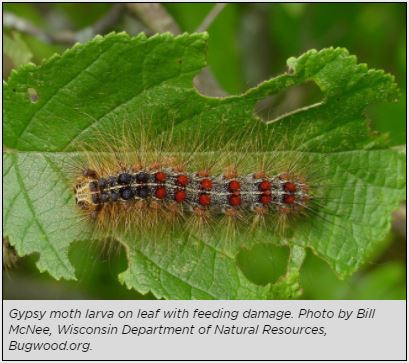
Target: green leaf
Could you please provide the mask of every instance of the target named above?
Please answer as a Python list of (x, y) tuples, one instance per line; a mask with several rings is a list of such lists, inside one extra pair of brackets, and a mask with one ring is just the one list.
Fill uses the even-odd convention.
[[(327, 264), (309, 253), (302, 268), (301, 279), (304, 292), (303, 298), (308, 299), (340, 300), (345, 299), (361, 300), (374, 299), (405, 299), (406, 293), (406, 282), (405, 263), (394, 260), (387, 262), (382, 261), (368, 266), (368, 269), (359, 272), (347, 280), (338, 280), (335, 275), (330, 273), (331, 272)], [(319, 284), (316, 283), (319, 279)]]
[[(179, 299), (247, 299), (292, 298), (300, 296), (299, 273), (307, 247), (329, 264), (341, 277), (350, 274), (369, 259), (371, 251), (389, 230), (392, 212), (405, 196), (405, 156), (388, 148), (386, 138), (372, 134), (362, 113), (367, 105), (384, 101), (395, 101), (399, 94), (391, 76), (358, 63), (344, 48), (313, 50), (288, 61), (289, 72), (265, 82), (241, 95), (220, 99), (203, 97), (192, 86), (192, 78), (205, 66), (206, 34), (185, 34), (175, 37), (165, 33), (148, 38), (142, 34), (133, 38), (123, 34), (111, 34), (82, 45), (76, 45), (62, 55), (52, 57), (39, 66), (27, 65), (12, 73), (4, 88), (4, 140), (7, 151), (4, 157), (4, 233), (20, 255), (36, 252), (40, 255), (38, 267), (57, 278), (75, 278), (67, 251), (73, 241), (91, 239), (86, 222), (79, 220), (72, 192), (72, 184), (64, 168), (77, 153), (79, 142), (90, 142), (97, 131), (104, 131), (124, 120), (137, 131), (142, 118), (154, 136), (172, 131), (176, 140), (191, 133), (209, 141), (205, 150), (213, 152), (239, 132), (260, 146), (257, 152), (250, 149), (247, 158), (249, 163), (263, 151), (267, 156), (281, 154), (284, 159), (301, 158), (307, 169), (316, 170), (330, 187), (326, 189), (322, 207), (304, 219), (297, 221), (282, 238), (263, 229), (253, 234), (244, 233), (239, 236), (246, 247), (260, 243), (273, 243), (289, 249), (287, 266), (282, 276), (263, 286), (250, 281), (238, 266), (237, 255), (241, 244), (222, 249), (216, 240), (201, 236), (184, 238), (169, 235), (169, 242), (160, 244), (136, 233), (115, 233), (114, 238), (125, 247), (129, 261), (128, 269), (119, 275), (120, 281), (142, 293), (150, 291), (158, 298)], [(254, 115), (255, 103), (266, 97), (307, 81), (314, 81), (325, 95), (321, 103), (282, 116), (274, 122), (265, 124)], [(215, 131), (222, 131), (217, 144), (207, 136), (214, 136)]]

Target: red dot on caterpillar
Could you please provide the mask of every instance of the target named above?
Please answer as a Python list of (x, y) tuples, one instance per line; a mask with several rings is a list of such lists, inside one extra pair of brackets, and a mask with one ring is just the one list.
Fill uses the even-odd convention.
[(201, 204), (203, 206), (209, 206), (211, 201), (211, 198), (209, 194), (200, 194), (199, 197), (199, 204)]
[(239, 206), (241, 204), (241, 200), (240, 196), (234, 195), (229, 198), (229, 204), (232, 206)]
[(261, 183), (260, 181), (259, 187), (258, 185), (259, 190), (264, 191), (271, 190), (271, 183), (267, 181), (262, 181)]
[(263, 204), (268, 204), (272, 201), (272, 197), (271, 195), (263, 194), (260, 198), (260, 202)]
[(201, 180), (200, 185), (202, 189), (207, 190), (211, 190), (213, 185), (213, 183), (211, 179), (206, 179), (208, 178)]
[(189, 177), (186, 175), (179, 175), (177, 178), (177, 184), (184, 187), (188, 185), (189, 181)]
[(295, 197), (294, 195), (290, 195), (286, 194), (283, 198), (283, 202), (286, 204), (293, 204), (295, 201)]
[(155, 192), (155, 196), (159, 199), (164, 199), (166, 197), (167, 193), (166, 188), (164, 187), (158, 187)]
[(163, 181), (164, 183), (167, 177), (165, 173), (163, 172), (157, 172), (155, 175), (155, 180), (162, 183)]
[(286, 192), (292, 193), (296, 192), (297, 189), (296, 184), (295, 184), (292, 182), (286, 182), (283, 187)]
[(234, 181), (229, 182), (228, 189), (232, 192), (240, 190), (240, 183), (236, 180), (232, 180)]
[(186, 192), (182, 190), (178, 190), (180, 191), (176, 191), (175, 196), (175, 201), (179, 203), (183, 202), (186, 198)]

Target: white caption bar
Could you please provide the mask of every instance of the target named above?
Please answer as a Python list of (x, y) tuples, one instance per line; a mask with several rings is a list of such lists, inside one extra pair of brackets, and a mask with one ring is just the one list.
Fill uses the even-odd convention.
[(70, 359), (74, 360), (127, 359), (139, 360), (154, 359), (246, 359), (250, 360), (263, 359), (301, 359), (402, 360), (406, 358), (406, 301), (400, 301), (147, 301), (19, 301), (5, 300), (3, 312), (3, 349), (4, 359), (23, 360)]

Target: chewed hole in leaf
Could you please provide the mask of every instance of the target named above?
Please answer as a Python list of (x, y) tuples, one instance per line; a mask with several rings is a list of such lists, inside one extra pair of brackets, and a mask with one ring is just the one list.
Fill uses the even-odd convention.
[(27, 91), (28, 96), (31, 103), (37, 103), (39, 99), (39, 96), (37, 90), (33, 88), (28, 88)]
[(204, 67), (206, 68), (201, 69), (196, 76), (193, 81), (194, 86), (201, 95), (211, 97), (224, 97), (228, 94), (222, 90), (219, 86), (216, 80), (212, 76), (208, 67)]
[(305, 83), (288, 88), (277, 94), (268, 96), (257, 102), (254, 109), (255, 115), (266, 122), (274, 122), (288, 114), (298, 110), (310, 107), (320, 103), (323, 101), (324, 95), (316, 84), (315, 82), (310, 81)]
[(252, 282), (259, 285), (264, 285), (276, 282), (279, 278), (285, 274), (289, 257), (289, 251), (288, 247), (283, 247), (261, 244), (257, 244), (249, 250), (245, 249), (241, 250), (237, 256), (237, 263), (244, 275)]
[[(118, 293), (123, 298), (142, 298), (139, 294), (134, 291), (123, 290), (123, 289), (117, 278), (118, 274), (126, 269), (127, 265), (126, 255), (123, 247), (119, 244), (111, 242), (91, 241), (76, 241), (71, 244), (69, 252), (69, 258), (75, 268), (79, 288), (91, 294), (89, 297), (96, 298), (107, 298), (112, 295), (112, 292), (103, 290), (103, 285), (108, 285)], [(97, 276), (97, 281), (91, 278)]]

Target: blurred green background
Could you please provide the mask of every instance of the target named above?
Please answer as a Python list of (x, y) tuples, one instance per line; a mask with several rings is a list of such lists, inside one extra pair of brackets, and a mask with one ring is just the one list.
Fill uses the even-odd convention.
[[(371, 68), (383, 69), (394, 75), (402, 91), (402, 97), (398, 103), (377, 105), (366, 110), (373, 128), (389, 134), (392, 146), (405, 144), (406, 135), (406, 4), (357, 3), (331, 4), (232, 4), (227, 5), (178, 3), (168, 4), (76, 4), (72, 3), (40, 4), (3, 4), (3, 79), (7, 80), (12, 69), (30, 61), (37, 64), (43, 59), (70, 47), (76, 41), (85, 42), (97, 34), (105, 34), (114, 31), (126, 31), (133, 35), (143, 31), (148, 34), (166, 30), (174, 32), (192, 32), (205, 29), (209, 34), (208, 64), (220, 91), (232, 94), (241, 92), (285, 71), (287, 58), (299, 55), (309, 49), (340, 46), (345, 47), (363, 63), (368, 63)], [(152, 295), (143, 296), (120, 285), (115, 276), (126, 268), (126, 258), (123, 250), (105, 250), (85, 242), (77, 242), (71, 247), (70, 259), (76, 268), (78, 282), (56, 281), (46, 274), (40, 274), (34, 266), (38, 256), (16, 257), (6, 239), (3, 243), (3, 298), (11, 299), (153, 299)], [(373, 253), (371, 262), (347, 280), (339, 281), (326, 263), (309, 252), (302, 271), (303, 299), (406, 299), (406, 237), (405, 210), (403, 206), (395, 215), (393, 227), (388, 236)], [(264, 284), (274, 281), (284, 273), (288, 250), (282, 247), (259, 245), (250, 250), (243, 250), (236, 260), (244, 273), (253, 283)], [(272, 118), (279, 114), (320, 100), (320, 91), (315, 87), (302, 87), (264, 102), (256, 111), (261, 117)]]

